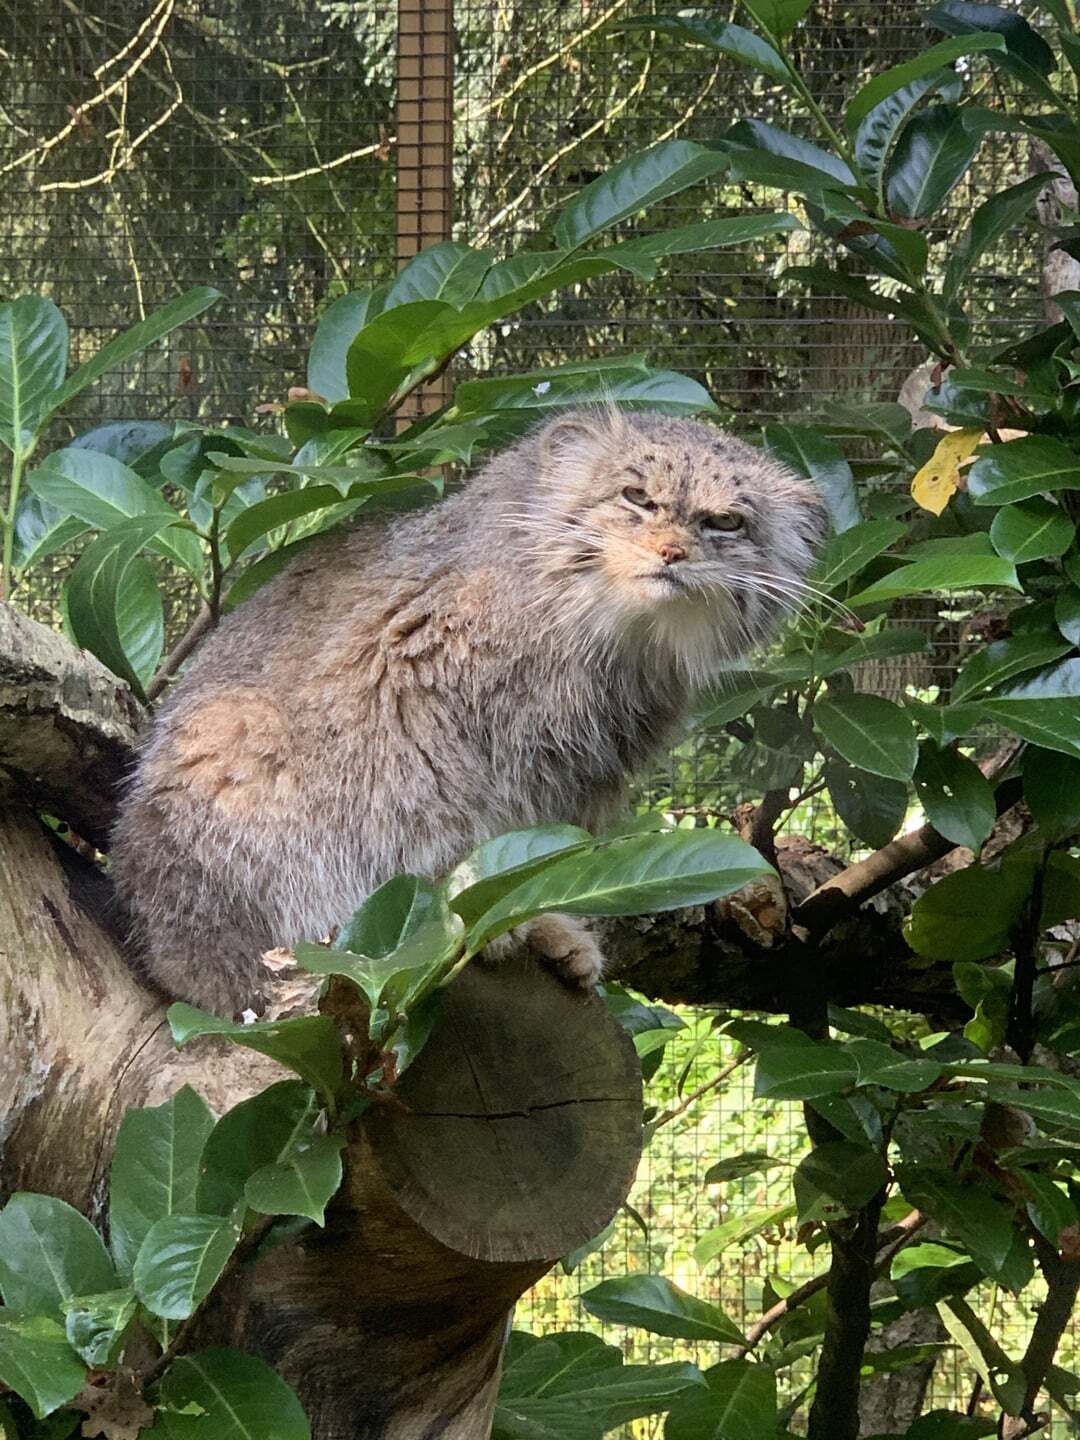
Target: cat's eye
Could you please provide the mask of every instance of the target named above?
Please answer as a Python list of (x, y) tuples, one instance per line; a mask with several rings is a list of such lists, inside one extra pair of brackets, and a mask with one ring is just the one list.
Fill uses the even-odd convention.
[(651, 499), (647, 491), (639, 487), (627, 487), (622, 492), (623, 498), (635, 507), (648, 511), (655, 511), (658, 507), (655, 501)]
[(702, 517), (700, 522), (703, 529), (716, 533), (729, 533), (737, 531), (743, 528), (745, 523), (743, 516), (733, 512), (719, 512)]

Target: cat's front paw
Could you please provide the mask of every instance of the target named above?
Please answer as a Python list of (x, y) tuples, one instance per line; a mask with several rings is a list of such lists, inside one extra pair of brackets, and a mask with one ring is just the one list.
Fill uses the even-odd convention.
[(527, 943), (543, 962), (555, 970), (569, 982), (582, 988), (591, 988), (603, 977), (604, 957), (594, 937), (583, 922), (569, 916), (553, 914), (538, 917), (522, 927)]

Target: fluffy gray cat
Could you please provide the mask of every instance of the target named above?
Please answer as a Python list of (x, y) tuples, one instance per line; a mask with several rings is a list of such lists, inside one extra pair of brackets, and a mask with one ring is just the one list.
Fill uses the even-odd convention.
[[(491, 461), (453, 497), (424, 511), (373, 521), (308, 552), (227, 620), (205, 645), (162, 709), (123, 806), (112, 854), (116, 886), (133, 914), (146, 971), (169, 994), (222, 1013), (260, 1005), (269, 982), (261, 952), (320, 936), (346, 919), (367, 894), (398, 871), (439, 877), (486, 837), (539, 823), (570, 822), (595, 830), (617, 812), (627, 777), (671, 738), (694, 690), (771, 634), (784, 611), (798, 603), (824, 520), (811, 486), (759, 451), (700, 422), (606, 409), (566, 414)], [(533, 923), (526, 938), (537, 951), (583, 985), (598, 978), (603, 961), (585, 926), (558, 915)]]

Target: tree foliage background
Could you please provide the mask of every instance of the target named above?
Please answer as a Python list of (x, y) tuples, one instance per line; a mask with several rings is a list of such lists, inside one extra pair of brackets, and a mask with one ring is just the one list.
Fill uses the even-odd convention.
[[(48, 439), (56, 444), (101, 419), (140, 417), (249, 423), (291, 383), (301, 385), (313, 320), (338, 294), (394, 275), (394, 13), (385, 4), (160, 4), (3, 6), (0, 39), (9, 69), (0, 171), (9, 201), (0, 224), (0, 264), (7, 293), (46, 289), (72, 318), (76, 360), (92, 352), (103, 337), (194, 283), (216, 283), (226, 300), (75, 404)], [(510, 244), (624, 153), (670, 137), (711, 141), (745, 113), (811, 133), (797, 100), (760, 90), (751, 72), (703, 49), (669, 44), (648, 29), (612, 30), (612, 21), (642, 17), (641, 5), (464, 1), (458, 7), (455, 235), (471, 243)], [(698, 376), (737, 427), (795, 418), (827, 400), (891, 400), (926, 353), (903, 323), (839, 294), (785, 286), (780, 261), (809, 262), (826, 252), (821, 240), (801, 232), (674, 261), (670, 282), (646, 291), (622, 274), (584, 282), (481, 338), (457, 363), (460, 376), (647, 350), (651, 360)], [(718, 1088), (711, 1082), (734, 1050), (706, 1018), (688, 1012), (666, 1043), (652, 1098), (661, 1119), (634, 1195), (605, 1250), (570, 1263), (519, 1311), (519, 1322), (539, 1329), (583, 1323), (574, 1297), (610, 1273), (658, 1271), (738, 1315), (759, 1310), (771, 1275), (795, 1282), (814, 1262), (790, 1244), (790, 1168), (807, 1146), (789, 1111), (750, 1106), (740, 1069)], [(925, 47), (926, 33), (908, 4), (822, 1), (791, 43), (803, 77), (824, 110), (855, 89), (868, 60), (876, 71)], [(1042, 252), (1012, 234), (983, 257), (971, 280), (985, 339), (1014, 339), (1042, 314)], [(732, 775), (728, 737), (706, 733), (678, 751), (646, 787), (651, 802), (679, 815), (725, 812), (755, 781)], [(878, 666), (873, 685), (888, 694), (912, 679), (925, 691), (956, 669), (969, 645), (984, 638), (929, 603), (914, 601), (908, 621), (925, 627), (934, 648), (915, 662)], [(764, 207), (776, 200), (739, 180), (652, 207), (649, 229)], [(1028, 147), (1008, 137), (984, 152), (949, 203), (961, 216), (982, 193), (1022, 179), (1031, 167)], [(747, 1239), (699, 1271), (691, 1248), (712, 1226), (749, 1217)], [(637, 1335), (625, 1342), (636, 1358), (708, 1358), (707, 1347)], [(716, 1156), (766, 1149), (776, 1165), (701, 1183)], [(1005, 1295), (994, 1298), (996, 1335), (1017, 1349), (1031, 1316)], [(794, 824), (828, 843), (838, 833), (833, 810), (822, 800), (801, 808)], [(951, 1359), (935, 1371), (935, 1398), (963, 1406), (962, 1367)], [(55, 595), (43, 584), (34, 599), (46, 613)]]

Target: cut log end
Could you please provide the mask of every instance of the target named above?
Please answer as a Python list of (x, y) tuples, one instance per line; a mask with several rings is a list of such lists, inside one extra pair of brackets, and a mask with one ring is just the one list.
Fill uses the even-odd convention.
[(404, 1108), (378, 1107), (365, 1121), (374, 1155), (401, 1208), (437, 1241), (464, 1255), (493, 1262), (554, 1261), (593, 1237), (608, 1221), (629, 1192), (641, 1151), (641, 1071), (633, 1045), (596, 996), (570, 988), (526, 955), (494, 965), (473, 964), (447, 990), (442, 1020), (424, 1051), (403, 1077), (398, 1090)]

